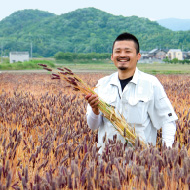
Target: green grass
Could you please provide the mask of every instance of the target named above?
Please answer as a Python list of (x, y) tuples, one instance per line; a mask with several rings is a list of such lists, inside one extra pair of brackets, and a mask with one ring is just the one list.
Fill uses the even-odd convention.
[[(38, 63), (46, 64), (51, 67), (55, 68), (60, 67), (66, 67), (70, 68), (74, 72), (97, 72), (112, 73), (118, 70), (116, 69), (115, 65), (112, 62), (111, 60), (81, 60), (79, 61), (75, 60), (71, 62), (65, 60), (61, 61), (57, 61), (52, 58), (42, 58), (40, 59), (34, 59), (28, 62), (20, 63), (16, 63), (10, 64), (6, 62), (7, 63), (0, 64), (0, 70), (31, 70), (42, 69), (42, 68), (38, 66)], [(137, 65), (140, 70), (151, 74), (190, 74), (190, 64), (165, 64), (161, 63), (145, 64), (140, 64), (140, 63)]]
[(166, 64), (160, 63), (156, 63), (154, 64), (138, 64), (138, 68), (142, 71), (152, 74), (190, 74), (190, 64)]
[(55, 63), (54, 65), (53, 61), (43, 60), (29, 60), (31, 61), (20, 63), (22, 62), (14, 63), (10, 63), (12, 64), (5, 62), (6, 63), (1, 63), (0, 66), (0, 70), (28, 70), (41, 69), (41, 68), (38, 64), (38, 63), (45, 64), (46, 64), (51, 67), (55, 67)]

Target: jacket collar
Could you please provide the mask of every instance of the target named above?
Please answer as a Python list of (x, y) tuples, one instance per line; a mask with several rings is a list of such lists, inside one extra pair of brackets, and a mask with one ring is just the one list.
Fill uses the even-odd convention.
[[(111, 78), (110, 83), (112, 85), (120, 86), (118, 85), (120, 85), (118, 73), (117, 71), (116, 74), (115, 72)], [(139, 75), (138, 77), (138, 71), (139, 71), (137, 67), (136, 66), (135, 74), (134, 72), (133, 79), (129, 82), (131, 82), (135, 84), (137, 84), (138, 80)]]
[(139, 83), (138, 82), (139, 75), (139, 71), (137, 67), (136, 66), (135, 74), (134, 72), (133, 79), (129, 82), (133, 82), (135, 84)]

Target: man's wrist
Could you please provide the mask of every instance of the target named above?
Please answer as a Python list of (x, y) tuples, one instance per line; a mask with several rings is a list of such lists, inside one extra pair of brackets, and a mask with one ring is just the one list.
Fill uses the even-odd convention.
[(92, 108), (92, 109), (94, 113), (94, 114), (99, 115), (99, 109), (97, 108)]

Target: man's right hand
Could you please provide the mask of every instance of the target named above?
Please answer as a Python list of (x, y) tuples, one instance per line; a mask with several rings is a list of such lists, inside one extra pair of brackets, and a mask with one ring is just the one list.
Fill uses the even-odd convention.
[(85, 96), (85, 98), (88, 102), (88, 103), (91, 107), (94, 113), (97, 115), (99, 114), (98, 103), (98, 96), (97, 95), (89, 94)]

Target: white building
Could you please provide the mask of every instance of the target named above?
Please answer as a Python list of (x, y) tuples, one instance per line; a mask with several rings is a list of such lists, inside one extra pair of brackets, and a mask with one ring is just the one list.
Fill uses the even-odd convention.
[(181, 50), (179, 49), (170, 49), (167, 54), (166, 56), (171, 60), (175, 58), (177, 58), (179, 60), (183, 60), (183, 54)]
[(18, 62), (21, 61), (19, 62), (29, 61), (29, 52), (11, 52), (9, 53), (10, 63)]

